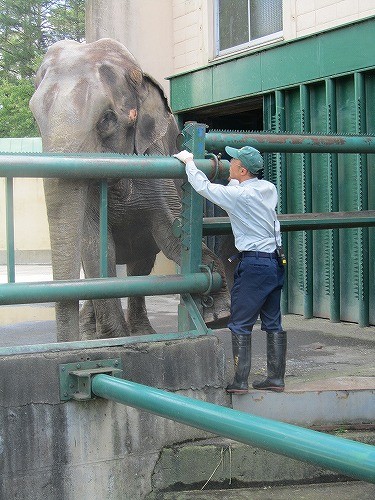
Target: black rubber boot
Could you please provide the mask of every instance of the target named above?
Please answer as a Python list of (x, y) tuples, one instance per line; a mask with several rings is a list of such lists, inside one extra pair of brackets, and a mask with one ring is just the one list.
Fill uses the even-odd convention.
[(232, 333), (232, 345), (234, 364), (235, 374), (233, 383), (227, 386), (226, 390), (228, 393), (243, 394), (248, 392), (248, 381), (251, 365), (251, 335), (247, 334), (239, 334), (239, 335)]
[(263, 390), (270, 390), (276, 392), (283, 392), (285, 387), (284, 380), (286, 362), (286, 358), (287, 336), (285, 330), (277, 333), (267, 332), (267, 378), (262, 381), (255, 380), (252, 385), (254, 389)]

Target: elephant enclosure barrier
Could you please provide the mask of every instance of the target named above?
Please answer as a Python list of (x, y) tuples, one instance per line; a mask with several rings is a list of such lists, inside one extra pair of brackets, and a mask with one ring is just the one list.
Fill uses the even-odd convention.
[[(181, 274), (172, 276), (150, 277), (107, 278), (107, 188), (109, 180), (123, 178), (162, 178), (185, 179), (185, 168), (176, 158), (159, 156), (130, 156), (115, 154), (70, 154), (11, 154), (1, 153), (0, 158), (0, 176), (6, 177), (6, 227), (8, 283), (0, 286), (0, 305), (72, 299), (85, 299), (181, 293), (183, 303), (179, 309), (179, 332), (207, 333), (207, 329), (201, 317), (199, 309), (190, 294), (202, 293), (208, 296), (220, 288), (220, 277), (207, 266), (202, 266), (201, 244), (202, 236), (231, 233), (228, 217), (202, 217), (203, 205), (202, 199), (187, 183), (183, 184), (181, 217), (175, 221), (174, 230), (181, 239)], [(100, 222), (100, 278), (95, 279), (27, 284), (15, 283), (13, 199), (13, 177), (36, 177), (80, 179), (89, 178), (99, 180), (101, 185)], [(228, 177), (229, 162), (211, 154), (209, 159), (205, 159), (207, 151), (218, 153), (226, 145), (237, 147), (251, 145), (263, 152), (284, 155), (288, 153), (325, 153), (330, 154), (349, 153), (364, 154), (375, 152), (375, 138), (367, 136), (301, 135), (265, 133), (207, 132), (204, 124), (189, 122), (182, 132), (183, 146), (194, 153), (197, 166), (212, 180), (222, 181)], [(360, 210), (348, 212), (278, 214), (282, 232), (307, 231), (305, 246), (301, 250), (305, 253), (306, 292), (305, 317), (312, 317), (313, 285), (311, 263), (311, 230), (332, 229), (330, 243), (335, 249), (338, 237), (337, 229), (350, 228), (362, 228), (365, 243), (368, 239), (367, 228), (375, 225), (375, 210)], [(369, 284), (368, 279), (369, 257), (366, 249), (359, 249), (362, 255), (361, 294), (363, 305), (359, 321), (360, 326), (368, 325)], [(333, 256), (331, 320), (338, 320), (337, 289), (334, 285), (337, 273), (337, 264)], [(287, 306), (288, 282), (284, 295), (284, 312), (288, 312)], [(278, 177), (279, 183), (285, 181), (285, 168)], [(304, 194), (308, 198), (312, 197), (311, 191)], [(281, 188), (281, 199), (286, 190)], [(284, 240), (284, 246), (288, 247), (288, 242)]]

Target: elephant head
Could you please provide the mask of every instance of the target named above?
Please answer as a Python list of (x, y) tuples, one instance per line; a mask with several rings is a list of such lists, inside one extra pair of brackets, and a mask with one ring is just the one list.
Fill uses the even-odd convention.
[(42, 137), (44, 151), (55, 152), (120, 152), (126, 154), (143, 154), (155, 149), (161, 154), (169, 154), (169, 150), (175, 147), (175, 137), (178, 133), (176, 124), (161, 88), (157, 82), (143, 72), (132, 55), (122, 44), (110, 39), (102, 39), (93, 43), (83, 44), (68, 40), (57, 42), (49, 48), (36, 76), (36, 90), (30, 101), (30, 107), (37, 121)]

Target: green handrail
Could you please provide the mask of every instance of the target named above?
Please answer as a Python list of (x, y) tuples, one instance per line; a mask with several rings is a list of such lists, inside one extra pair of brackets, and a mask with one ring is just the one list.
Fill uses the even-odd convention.
[(47, 282), (17, 283), (0, 284), (0, 305), (52, 302), (60, 300), (90, 299), (120, 297), (161, 295), (191, 293), (204, 293), (210, 291), (216, 291), (220, 289), (222, 282), (220, 274), (216, 273), (200, 272), (202, 273), (187, 273), (182, 275), (138, 276), (131, 276), (124, 278), (97, 278), (81, 280), (59, 280)]
[(296, 134), (269, 132), (258, 132), (250, 133), (213, 131), (206, 134), (205, 144), (208, 151), (217, 151), (224, 150), (224, 146), (230, 146), (238, 148), (249, 145), (263, 152), (268, 152), (279, 153), (284, 152), (299, 153), (375, 153), (375, 136), (353, 135)]
[(353, 477), (370, 482), (375, 483), (375, 446), (369, 445), (261, 417), (190, 398), (106, 375), (95, 375), (92, 379), (92, 392), (97, 396), (147, 411), (166, 418), (247, 444), (299, 460), (308, 462)]

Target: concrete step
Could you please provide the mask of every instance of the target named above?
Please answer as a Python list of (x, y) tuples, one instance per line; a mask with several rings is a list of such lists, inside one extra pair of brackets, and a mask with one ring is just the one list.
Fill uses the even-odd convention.
[(287, 389), (284, 393), (277, 393), (269, 391), (250, 390), (248, 394), (231, 396), (233, 409), (259, 416), (303, 426), (314, 427), (319, 427), (370, 424), (374, 424), (375, 406), (375, 377), (353, 377), (343, 376), (341, 377), (320, 379), (308, 382), (288, 380)]
[(190, 500), (192, 499), (205, 500), (219, 499), (224, 500), (318, 500), (332, 498), (330, 499), (351, 500), (373, 500), (375, 497), (375, 485), (363, 482), (352, 481), (350, 482), (324, 483), (301, 485), (271, 486), (251, 488), (201, 491), (201, 490), (173, 492), (163, 492), (155, 494), (152, 498), (156, 500)]
[[(201, 490), (202, 486), (206, 490), (224, 490), (228, 488), (244, 488), (255, 487), (262, 491), (261, 486), (265, 488), (272, 487), (282, 484), (303, 484), (345, 481), (352, 479), (323, 468), (264, 450), (227, 439), (217, 437), (163, 448), (154, 469), (152, 479), (152, 492)], [(336, 434), (342, 437), (373, 445), (375, 444), (375, 431), (347, 431), (340, 429)], [(168, 498), (181, 498), (179, 497), (164, 497)]]

